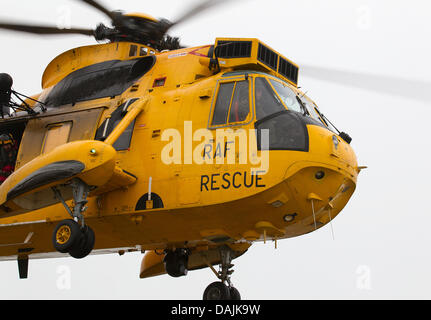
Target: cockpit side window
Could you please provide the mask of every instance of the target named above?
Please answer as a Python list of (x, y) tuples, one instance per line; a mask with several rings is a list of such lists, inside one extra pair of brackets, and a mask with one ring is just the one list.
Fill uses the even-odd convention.
[(239, 81), (220, 83), (211, 123), (212, 126), (228, 124), (233, 124), (245, 121), (248, 117), (250, 113), (249, 84), (249, 80), (243, 80)]
[(266, 79), (258, 76), (255, 80), (255, 100), (256, 116), (257, 120), (262, 119), (269, 115), (282, 111), (286, 110)]
[(234, 87), (235, 82), (231, 82), (227, 83), (222, 83), (220, 84), (216, 102), (212, 120), (212, 125), (217, 125), (226, 124), (227, 120), (228, 113)]
[(236, 83), (235, 87), (235, 91), (232, 102), (229, 115), (229, 123), (241, 122), (245, 120), (250, 112), (249, 95), (249, 90), (248, 81), (241, 81)]

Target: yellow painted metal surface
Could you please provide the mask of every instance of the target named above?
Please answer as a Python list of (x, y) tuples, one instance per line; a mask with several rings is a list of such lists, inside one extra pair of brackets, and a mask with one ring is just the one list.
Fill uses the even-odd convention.
[[(64, 108), (64, 120), (78, 111), (100, 109), (87, 124), (86, 138), (58, 146), (42, 156), (32, 151), (35, 159), (18, 158), (22, 163), (19, 168), (0, 188), (0, 203), (9, 205), (12, 212), (23, 209), (7, 200), (7, 191), (32, 172), (53, 161), (76, 159), (83, 162), (87, 168), (80, 176), (86, 183), (100, 187), (90, 194), (85, 214), (86, 222), (96, 233), (96, 250), (116, 248), (140, 248), (144, 250), (160, 250), (185, 246), (195, 249), (201, 246), (216, 246), (218, 240), (231, 244), (246, 243), (248, 247), (253, 241), (274, 240), (302, 235), (326, 224), (344, 208), (355, 189), (359, 168), (352, 147), (339, 138), (338, 149), (334, 149), (332, 139), (335, 134), (326, 128), (315, 125), (307, 125), (309, 140), (309, 151), (269, 150), (268, 168), (253, 177), (250, 170), (259, 170), (256, 164), (230, 164), (222, 157), (213, 156), (212, 162), (194, 163), (192, 153), (206, 142), (211, 143), (216, 151), (215, 129), (209, 126), (218, 84), (222, 81), (244, 79), (244, 75), (224, 76), (209, 69), (209, 45), (160, 53), (155, 52), (157, 60), (152, 69), (119, 96), (80, 102)], [(70, 217), (60, 203), (48, 207), (0, 219), (0, 257), (16, 256), (18, 249), (33, 248), (30, 254), (46, 255), (54, 251), (51, 241), (52, 232), (57, 222)], [(128, 56), (131, 43), (123, 42), (73, 49), (54, 59), (44, 72), (42, 97), (58, 82), (76, 69), (107, 60), (138, 58)], [(135, 98), (141, 100), (138, 107), (129, 110), (129, 120), (135, 121), (129, 148), (117, 151), (110, 146), (120, 134), (115, 133), (105, 142), (88, 140), (122, 103)], [(34, 130), (40, 137), (44, 136), (46, 127), (59, 111), (55, 111), (51, 119), (48, 113), (30, 121), (24, 134), (20, 154), (28, 152), (22, 147), (30, 145), (30, 130)], [(172, 128), (181, 135), (181, 156), (169, 164), (165, 163), (162, 155), (170, 139), (163, 134)], [(231, 127), (234, 133), (244, 130), (251, 132), (249, 139), (256, 140), (254, 123), (256, 118), (251, 92), (251, 114), (246, 120)], [(149, 253), (143, 260), (143, 270), (150, 275), (161, 273), (160, 257)], [(276, 78), (276, 73), (261, 74), (262, 66), (246, 63), (248, 80), (251, 86), (257, 77)], [(202, 138), (193, 140), (193, 133), (199, 129), (207, 129), (213, 136), (213, 143)], [(154, 197), (149, 202), (145, 195), (149, 193), (156, 194), (163, 200), (163, 207), (158, 206)], [(233, 156), (238, 160), (242, 154), (237, 144)], [(315, 173), (324, 171), (324, 178), (316, 180)], [(26, 244), (22, 242), (30, 232), (34, 234)], [(236, 67), (226, 64), (225, 71), (233, 71)], [(97, 149), (96, 157), (90, 154), (92, 147)], [(137, 206), (141, 199), (149, 206)], [(45, 121), (44, 126), (34, 125), (40, 121)], [(294, 218), (288, 221), (286, 214), (291, 214)], [(124, 122), (122, 130), (132, 122)], [(253, 157), (261, 157), (260, 150)], [(292, 84), (292, 90), (299, 92)]]

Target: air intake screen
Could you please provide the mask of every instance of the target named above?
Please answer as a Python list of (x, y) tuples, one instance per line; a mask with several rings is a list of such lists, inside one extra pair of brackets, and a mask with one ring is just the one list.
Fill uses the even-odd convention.
[(251, 56), (252, 41), (219, 41), (216, 50), (216, 56), (220, 58), (244, 58)]
[(278, 72), (290, 80), (295, 83), (297, 83), (298, 77), (298, 68), (294, 65), (288, 61), (280, 57), (279, 63), (279, 67)]
[(277, 71), (277, 61), (278, 55), (273, 51), (259, 43), (258, 50), (258, 60), (260, 61), (272, 69), (276, 71)]
[[(251, 70), (262, 71), (271, 74), (284, 80), (297, 87), (299, 72), (299, 67), (293, 62), (257, 39), (253, 38), (216, 38), (214, 49), (209, 48), (208, 57), (213, 57), (223, 59), (219, 61), (216, 60), (215, 63), (219, 62), (218, 68), (226, 70)], [(210, 64), (214, 64), (213, 60)]]

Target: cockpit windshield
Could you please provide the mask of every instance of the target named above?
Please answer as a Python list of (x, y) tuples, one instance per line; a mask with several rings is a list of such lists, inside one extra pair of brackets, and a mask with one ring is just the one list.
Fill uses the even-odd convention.
[(312, 115), (312, 117), (324, 124), (328, 129), (335, 133), (337, 132), (336, 128), (326, 120), (324, 116), (320, 113), (317, 107), (313, 101), (309, 98), (307, 96), (303, 95), (302, 97), (301, 95), (301, 100), (306, 107)]
[(282, 101), (289, 110), (297, 111), (298, 112), (303, 113), (304, 111), (302, 107), (297, 99), (297, 95), (286, 85), (282, 83), (272, 79), (269, 79), (274, 88)]
[(257, 120), (262, 119), (272, 114), (282, 111), (286, 110), (278, 97), (272, 89), (270, 85), (266, 79), (261, 77), (257, 77), (255, 81), (255, 96), (256, 114)]
[(271, 78), (266, 79), (262, 77), (257, 77), (255, 81), (256, 109), (257, 121), (267, 116), (286, 109), (297, 112), (304, 116), (307, 116), (316, 120), (325, 125), (314, 108), (314, 105), (311, 100), (304, 98), (304, 96), (299, 96), (297, 92), (290, 88), (288, 84)]
[[(268, 98), (267, 101), (266, 112), (262, 112), (264, 106), (260, 107), (256, 103), (256, 111), (259, 121), (259, 114), (264, 113), (268, 115), (267, 113), (272, 114), (279, 111), (286, 109), (297, 112), (305, 116), (307, 116), (317, 121), (322, 125), (330, 129), (331, 131), (336, 132), (336, 129), (321, 115), (313, 101), (303, 94), (301, 95), (293, 89), (286, 83), (274, 79), (268, 78), (269, 82), (275, 90), (276, 94), (273, 91), (269, 86), (267, 81), (263, 78), (256, 78), (256, 98), (258, 96), (259, 88), (263, 87), (274, 96), (272, 99), (272, 106)], [(285, 108), (282, 109), (279, 105), (281, 101)], [(275, 101), (276, 99), (277, 107), (275, 107), (274, 99)], [(269, 93), (265, 94), (269, 97)]]
[(262, 130), (268, 130), (269, 136), (268, 146), (258, 146), (260, 150), (291, 150), (304, 151), (308, 150), (308, 132), (306, 128), (308, 124), (322, 126), (334, 132), (334, 133), (339, 131), (321, 114), (313, 101), (295, 88), (287, 83), (279, 79), (271, 78), (268, 74), (268, 77), (260, 76), (255, 76), (255, 104), (256, 118), (255, 127), (257, 131), (259, 143)]
[(325, 124), (321, 119), (317, 111), (316, 112), (316, 107), (314, 103), (308, 97), (304, 95), (298, 98), (300, 99), (303, 105), (304, 105), (311, 116), (312, 117), (325, 125)]

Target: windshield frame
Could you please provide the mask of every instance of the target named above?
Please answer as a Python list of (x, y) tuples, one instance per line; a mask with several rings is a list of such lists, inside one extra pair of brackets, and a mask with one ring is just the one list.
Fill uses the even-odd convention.
[[(253, 80), (249, 83), (250, 96), (251, 118), (248, 122), (237, 123), (228, 125), (215, 126), (211, 126), (210, 120), (208, 124), (208, 128), (213, 129), (223, 127), (241, 126), (249, 124), (257, 120), (257, 116), (255, 91), (256, 79), (259, 77), (266, 79), (269, 85), (281, 103), (285, 110), (292, 111), (309, 118), (315, 121), (320, 125), (337, 134), (337, 129), (327, 121), (326, 122), (324, 115), (322, 114), (314, 101), (299, 89), (291, 84), (271, 74), (264, 72), (253, 70), (238, 70), (236, 71), (230, 71), (223, 73), (217, 83), (221, 81), (241, 78), (246, 79), (249, 77)], [(278, 92), (274, 87), (271, 81), (276, 81), (283, 85), (288, 87), (296, 96), (299, 99), (298, 104), (305, 109), (299, 112), (292, 108), (288, 108)], [(312, 111), (308, 109), (312, 107)], [(315, 116), (319, 117), (316, 120)], [(216, 90), (217, 92), (217, 85)]]
[(302, 94), (300, 98), (305, 100), (310, 103), (310, 106), (308, 107), (314, 108), (314, 109), (319, 117), (320, 122), (323, 123), (323, 124), (326, 128), (334, 133), (338, 134), (338, 130), (331, 124), (326, 120), (324, 115), (322, 114), (314, 101), (309, 97), (305, 94)]
[[(273, 90), (276, 94), (286, 110), (293, 111), (300, 113), (304, 113), (303, 107), (299, 101), (297, 101), (296, 96), (297, 98), (298, 94), (294, 87), (278, 78), (267, 77), (269, 81), (268, 81)], [(285, 102), (280, 95), (280, 94), (273, 84), (272, 81), (275, 81), (286, 87), (291, 90), (294, 95), (295, 95), (296, 103), (300, 107), (301, 111), (298, 111), (293, 108), (288, 107)]]
[[(212, 98), (209, 116), (207, 124), (207, 129), (211, 130), (215, 130), (220, 128), (224, 128), (239, 127), (251, 124), (255, 121), (254, 104), (254, 83), (252, 77), (249, 77), (248, 73), (245, 72), (244, 74), (238, 74), (228, 77), (224, 75), (219, 79), (217, 80)], [(249, 112), (247, 116), (243, 121), (237, 122), (229, 122), (229, 115), (232, 101), (230, 103), (228, 108), (227, 119), (226, 123), (217, 125), (213, 124), (212, 123), (220, 88), (221, 85), (227, 83), (234, 83), (234, 89), (232, 93), (231, 100), (232, 100), (235, 92), (235, 84), (241, 81), (247, 81), (249, 89)]]
[[(320, 123), (326, 128), (336, 134), (338, 130), (326, 120), (324, 116), (320, 111), (315, 102), (304, 93), (297, 88), (287, 82), (283, 80), (268, 74), (266, 77), (269, 79), (279, 82), (287, 87), (292, 90), (298, 100), (298, 103), (301, 107), (301, 109), (304, 108), (302, 112), (298, 112), (292, 108), (288, 108), (276, 89), (274, 87), (271, 81), (268, 81), (281, 102), (286, 109), (287, 110), (297, 112), (301, 114), (306, 117), (308, 117)], [(314, 113), (318, 117), (316, 120)], [(310, 107), (313, 110), (309, 110)]]

